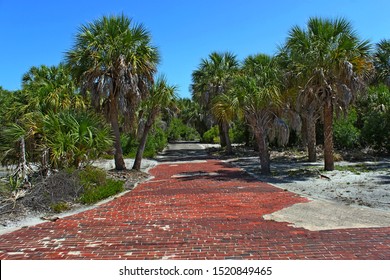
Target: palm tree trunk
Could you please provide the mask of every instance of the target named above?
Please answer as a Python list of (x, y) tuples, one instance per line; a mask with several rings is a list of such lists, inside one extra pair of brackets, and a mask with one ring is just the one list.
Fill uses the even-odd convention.
[(223, 136), (225, 140), (226, 146), (226, 152), (228, 155), (232, 154), (232, 148), (231, 141), (229, 135), (229, 124), (227, 122), (223, 121), (222, 124), (222, 128)]
[(261, 169), (261, 173), (265, 175), (271, 174), (270, 173), (270, 158), (267, 141), (265, 131), (261, 128), (259, 129), (258, 129), (254, 132), (258, 148), (260, 161)]
[(148, 134), (152, 126), (154, 117), (152, 116), (150, 116), (147, 121), (144, 127), (143, 131), (137, 151), (134, 163), (132, 169), (135, 170), (140, 171), (141, 167), (141, 163), (142, 161), (143, 155), (146, 145)]
[(25, 139), (23, 135), (20, 139), (20, 155), (19, 166), (21, 174), (22, 175), (20, 175), (23, 181), (23, 183), (28, 183), (28, 170), (26, 156), (26, 154)]
[(316, 153), (316, 122), (312, 116), (311, 117), (306, 119), (307, 142), (308, 158), (309, 162), (316, 162), (317, 158)]
[(302, 144), (303, 147), (308, 147), (308, 136), (307, 117), (304, 115), (302, 115), (302, 128), (301, 130)]
[(115, 152), (114, 156), (115, 164), (115, 169), (118, 170), (125, 170), (126, 168), (125, 163), (123, 157), (123, 153), (121, 145), (120, 137), (120, 133), (118, 117), (118, 111), (116, 98), (114, 97), (114, 93), (110, 98), (110, 109), (109, 107), (110, 113), (110, 122), (113, 130), (114, 136), (114, 144)]
[(222, 122), (219, 122), (218, 124), (219, 132), (220, 144), (222, 148), (226, 147), (227, 143), (226, 144), (226, 139), (224, 135), (224, 130)]
[(132, 169), (135, 170), (139, 171), (141, 168), (141, 164), (146, 144), (148, 133), (150, 129), (150, 126), (145, 126), (137, 151), (134, 163)]
[(332, 101), (330, 97), (328, 97), (326, 101), (325, 99), (324, 110), (324, 161), (325, 167), (324, 167), (326, 171), (330, 171), (334, 170), (333, 148), (333, 105)]

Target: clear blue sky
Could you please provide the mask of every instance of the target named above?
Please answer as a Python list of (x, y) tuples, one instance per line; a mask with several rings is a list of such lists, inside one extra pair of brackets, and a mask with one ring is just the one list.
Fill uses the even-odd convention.
[(390, 0), (329, 0), (325, 1), (303, 0), (272, 0), (267, 1), (255, 0), (162, 0), (158, 1), (144, 0), (65, 0), (61, 1), (47, 0), (22, 1), (18, 0), (0, 0), (0, 86), (9, 90), (19, 89), (22, 75), (32, 66), (47, 65), (56, 65), (63, 60), (64, 52), (72, 47), (75, 34), (79, 26), (105, 15), (117, 15), (123, 13), (138, 23), (143, 23), (151, 32), (154, 44), (159, 48), (162, 58), (159, 71), (167, 76), (170, 83), (178, 86), (180, 97), (190, 97), (189, 86), (191, 82), (191, 73), (198, 65), (201, 59), (206, 57), (213, 51), (232, 51), (240, 60), (251, 54), (260, 53), (274, 54), (278, 46), (284, 42), (288, 32), (293, 25), (304, 26), (309, 17), (317, 16), (326, 17), (344, 17), (350, 20), (361, 38), (368, 39), (374, 44), (383, 39), (390, 39)]

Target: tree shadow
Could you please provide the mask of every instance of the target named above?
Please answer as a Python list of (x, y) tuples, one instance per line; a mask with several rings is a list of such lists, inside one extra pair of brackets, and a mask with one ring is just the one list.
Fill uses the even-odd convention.
[(390, 175), (379, 175), (375, 177), (379, 179), (376, 183), (386, 185), (390, 185)]
[(182, 144), (188, 146), (185, 148), (179, 148), (167, 149), (156, 158), (157, 161), (162, 163), (167, 162), (173, 162), (190, 161), (205, 160), (215, 158), (208, 154), (206, 150), (199, 147), (199, 142), (174, 142), (170, 145)]

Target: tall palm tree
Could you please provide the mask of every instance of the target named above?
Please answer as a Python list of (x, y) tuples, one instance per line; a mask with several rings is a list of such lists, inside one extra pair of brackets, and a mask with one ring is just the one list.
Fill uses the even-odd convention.
[(285, 48), (291, 60), (293, 72), (299, 85), (299, 91), (301, 95), (302, 105), (309, 110), (316, 111), (319, 107), (323, 115), (324, 129), (324, 160), (325, 170), (334, 170), (333, 149), (333, 115), (336, 109), (346, 109), (362, 85), (368, 71), (372, 69), (369, 54), (370, 46), (368, 41), (360, 40), (349, 22), (343, 18), (333, 20), (317, 18), (310, 18), (306, 30), (296, 26), (291, 29), (288, 36)]
[(159, 60), (159, 55), (157, 49), (151, 45), (151, 38), (150, 34), (143, 25), (132, 24), (132, 20), (122, 14), (121, 16), (105, 16), (91, 23), (82, 26), (76, 36), (74, 48), (66, 53), (66, 61), (79, 81), (83, 90), (88, 90), (91, 95), (92, 105), (98, 109), (104, 111), (111, 124), (115, 138), (115, 165), (117, 170), (122, 170), (126, 168), (123, 158), (123, 154), (120, 139), (120, 130), (119, 117), (121, 112), (126, 122), (134, 129), (136, 112), (139, 102), (147, 97), (149, 85), (153, 82), (153, 75), (156, 71), (156, 66)]
[(147, 115), (145, 124), (136, 155), (133, 167), (136, 170), (140, 170), (141, 166), (141, 163), (147, 140), (148, 134), (154, 123), (156, 119), (163, 109), (167, 109), (173, 102), (176, 94), (177, 88), (168, 84), (166, 79), (164, 76), (160, 76), (157, 80), (152, 86), (150, 92), (150, 97), (145, 101), (144, 105), (144, 109)]
[[(212, 52), (207, 59), (203, 59), (197, 69), (192, 73), (192, 83), (191, 88), (194, 100), (202, 105), (206, 112), (210, 112), (213, 105), (214, 98), (222, 94), (226, 94), (231, 86), (233, 80), (238, 70), (239, 66), (238, 60), (234, 54), (228, 52), (222, 53)], [(229, 137), (229, 120), (220, 117), (217, 121), (219, 128), (221, 146), (226, 147), (226, 153), (232, 153), (230, 138)]]
[(260, 54), (261, 55), (251, 56), (245, 59), (242, 69), (242, 74), (235, 79), (234, 87), (230, 95), (230, 104), (237, 104), (242, 111), (254, 134), (259, 153), (261, 169), (262, 174), (270, 174), (270, 158), (268, 146), (268, 139), (270, 128), (274, 125), (279, 125), (285, 129), (286, 127), (276, 114), (282, 103), (280, 72), (274, 59), (268, 55)]

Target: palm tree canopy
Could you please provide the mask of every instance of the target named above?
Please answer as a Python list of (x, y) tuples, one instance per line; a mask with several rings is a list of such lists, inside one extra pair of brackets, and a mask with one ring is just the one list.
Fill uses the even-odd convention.
[(254, 56), (250, 56), (245, 59), (242, 69), (243, 70), (243, 74), (239, 76), (236, 80), (234, 89), (237, 93), (244, 109), (253, 112), (270, 109), (271, 110), (280, 105), (282, 96), (280, 92), (281, 80), (281, 74), (274, 58), (264, 54), (259, 54)]
[(176, 95), (177, 91), (177, 87), (172, 85), (169, 85), (165, 76), (161, 75), (161, 77), (160, 75), (152, 86), (150, 93), (150, 97), (147, 102), (151, 108), (168, 108), (177, 97)]
[(348, 105), (352, 96), (351, 91), (356, 90), (359, 82), (367, 75), (367, 71), (372, 69), (369, 55), (370, 45), (368, 41), (360, 40), (356, 33), (349, 22), (342, 18), (333, 20), (317, 18), (311, 18), (308, 22), (306, 30), (296, 26), (290, 30), (285, 49), (288, 53), (296, 79), (302, 90), (310, 88), (315, 89), (315, 93), (319, 93), (332, 92), (337, 98), (336, 93), (343, 93), (339, 97)]
[[(70, 66), (74, 74), (84, 85), (84, 87), (99, 94), (93, 94), (95, 106), (99, 104), (98, 98), (104, 99), (110, 93), (122, 98), (122, 103), (126, 103), (126, 93), (138, 97), (145, 94), (146, 84), (153, 80), (153, 75), (156, 71), (156, 67), (159, 61), (159, 54), (156, 48), (151, 45), (151, 38), (150, 34), (142, 24), (132, 24), (132, 20), (122, 14), (121, 16), (105, 16), (91, 23), (81, 26), (76, 36), (74, 48), (66, 53), (66, 61)], [(129, 104), (120, 104), (124, 107)]]
[(63, 64), (56, 66), (50, 66), (42, 65), (38, 67), (32, 66), (28, 72), (23, 75), (22, 80), (23, 93), (24, 97), (23, 107), (18, 108), (26, 113), (34, 111), (38, 111), (44, 114), (51, 112), (57, 112), (61, 110), (76, 109), (85, 109), (86, 107), (85, 101), (81, 94), (79, 94), (78, 88), (75, 82), (72, 78), (69, 69)]
[(191, 89), (193, 94), (194, 99), (208, 109), (212, 105), (212, 101), (214, 97), (227, 91), (228, 87), (239, 68), (239, 64), (236, 55), (229, 52), (222, 53), (214, 52), (209, 55), (208, 59), (202, 59), (202, 60), (198, 68), (193, 72)]
[(382, 40), (377, 44), (376, 45), (376, 50), (374, 54), (374, 63), (377, 73), (377, 77), (378, 81), (386, 83), (388, 85), (390, 85), (390, 40)]

